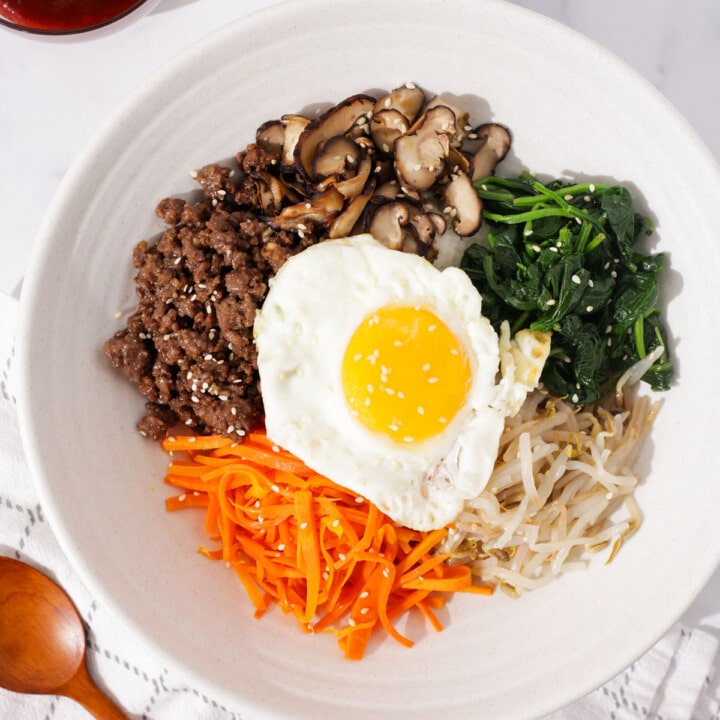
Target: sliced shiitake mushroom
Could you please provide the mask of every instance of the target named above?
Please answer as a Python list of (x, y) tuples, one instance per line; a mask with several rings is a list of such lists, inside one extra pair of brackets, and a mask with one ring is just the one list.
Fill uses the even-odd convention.
[(290, 114), (282, 116), (282, 120), (285, 126), (284, 140), (281, 158), (281, 163), (287, 168), (294, 168), (294, 153), (297, 142), (304, 129), (311, 123), (310, 119), (301, 115)]
[[(252, 178), (269, 225), (298, 233), (312, 232), (319, 237), (339, 238), (351, 234), (360, 226), (389, 248), (418, 253), (432, 261), (437, 255), (436, 240), (446, 232), (449, 222), (460, 237), (475, 234), (482, 221), (482, 204), (471, 182), (491, 174), (510, 148), (510, 134), (504, 126), (487, 122), (468, 134), (468, 113), (436, 95), (426, 102), (425, 92), (411, 83), (396, 88), (378, 100), (363, 94), (350, 96), (312, 121), (303, 115), (284, 115), (281, 120), (264, 123), (256, 132), (256, 142), (268, 152), (280, 155), (279, 168), (253, 174)], [(445, 216), (434, 210), (440, 201), (446, 209)]]
[(450, 143), (456, 132), (455, 116), (452, 110), (444, 106), (437, 106), (424, 112), (407, 133), (396, 140), (394, 146), (396, 174), (403, 185), (420, 192), (430, 189), (437, 179), (442, 174), (450, 148)]
[(464, 172), (451, 175), (449, 182), (443, 186), (443, 196), (452, 221), (453, 229), (459, 236), (464, 237), (474, 234), (480, 227), (482, 220), (482, 203), (469, 178)]
[(326, 191), (304, 201), (286, 207), (275, 217), (267, 218), (267, 223), (282, 230), (306, 232), (316, 225), (328, 226), (343, 210), (345, 198), (335, 187), (330, 187)]
[(373, 196), (375, 188), (375, 182), (371, 179), (364, 191), (347, 202), (344, 209), (341, 214), (337, 216), (330, 226), (328, 233), (328, 237), (332, 239), (346, 237), (352, 234), (355, 227), (359, 221), (368, 203)]
[(352, 96), (330, 109), (314, 120), (305, 128), (298, 139), (294, 152), (295, 163), (297, 170), (311, 182), (319, 179), (313, 169), (313, 162), (319, 146), (324, 142), (335, 136), (351, 134), (354, 127), (367, 127), (376, 100), (368, 95), (359, 94)]
[(406, 83), (390, 92), (378, 100), (374, 107), (374, 113), (378, 113), (386, 110), (395, 110), (402, 114), (406, 119), (409, 126), (413, 124), (419, 116), (425, 102), (425, 94), (421, 89), (412, 83)]
[(480, 144), (474, 155), (472, 180), (476, 181), (492, 175), (498, 163), (505, 158), (511, 145), (511, 136), (509, 130), (502, 125), (495, 123), (486, 123), (475, 129), (473, 134), (477, 135), (477, 139)]
[(256, 130), (256, 143), (267, 152), (281, 156), (285, 140), (285, 126), (281, 120), (273, 120), (264, 123)]
[(366, 230), (380, 243), (391, 249), (398, 250), (402, 249), (404, 238), (407, 233), (406, 227), (410, 219), (410, 212), (408, 206), (403, 201), (390, 201), (375, 204), (367, 224)]
[(397, 179), (392, 179), (381, 184), (377, 187), (374, 193), (376, 197), (383, 197), (392, 200), (396, 199), (401, 190)]
[(370, 123), (370, 133), (373, 141), (379, 150), (384, 154), (388, 154), (392, 151), (395, 140), (402, 135), (406, 134), (410, 128), (410, 124), (407, 119), (400, 111), (392, 109), (388, 109), (373, 113)]
[(456, 147), (460, 145), (465, 134), (470, 129), (469, 122), (469, 113), (465, 110), (458, 107), (446, 100), (436, 95), (427, 102), (425, 110), (440, 106), (449, 108), (455, 116), (456, 124), (456, 130), (453, 142)]
[(298, 198), (296, 194), (276, 177), (264, 171), (255, 171), (252, 176), (252, 180), (258, 191), (264, 214), (272, 216), (277, 214), (281, 209), (283, 205), (289, 202), (296, 202)]
[(360, 163), (355, 176), (335, 183), (335, 187), (347, 198), (352, 198), (362, 192), (372, 172), (373, 164), (373, 160), (368, 153), (361, 158)]
[(346, 135), (338, 135), (330, 138), (319, 146), (311, 164), (313, 175), (318, 178), (324, 178), (332, 176), (345, 178), (356, 172), (360, 160), (361, 150), (357, 143)]

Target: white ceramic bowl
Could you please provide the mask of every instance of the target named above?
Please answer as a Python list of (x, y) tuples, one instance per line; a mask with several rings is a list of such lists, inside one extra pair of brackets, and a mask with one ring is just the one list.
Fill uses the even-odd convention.
[[(706, 319), (716, 306), (720, 264), (717, 239), (718, 170), (690, 127), (654, 89), (597, 45), (546, 18), (498, 0), (341, 0), (300, 0), (272, 8), (231, 25), (196, 44), (154, 75), (114, 114), (68, 173), (42, 227), (23, 293), (19, 349), (21, 357), (21, 425), (28, 455), (51, 525), (82, 578), (148, 650), (215, 699), (254, 718), (482, 717), (519, 719), (535, 717), (582, 696), (626, 667), (674, 623), (709, 578), (720, 559), (720, 489), (711, 455), (718, 433), (712, 372), (720, 346)], [(641, 208), (651, 210), (657, 222), (654, 249), (669, 252), (664, 299), (678, 370), (641, 466), (648, 476), (637, 495), (646, 518), (643, 527), (609, 567), (600, 563), (513, 602), (500, 593), (491, 599), (456, 598), (449, 605), (444, 633), (429, 632), (411, 651), (385, 640), (360, 663), (342, 661), (332, 636), (304, 636), (278, 611), (257, 622), (234, 574), (195, 553), (204, 537), (199, 513), (165, 514), (162, 478), (167, 457), (133, 430), (143, 402), (103, 358), (102, 343), (121, 323), (115, 314), (134, 305), (130, 251), (138, 240), (155, 236), (162, 228), (152, 213), (157, 200), (193, 189), (188, 170), (229, 158), (253, 138), (256, 126), (268, 119), (374, 88), (389, 89), (410, 79), (471, 109), (474, 122), (492, 118), (511, 126), (515, 150), (502, 169), (505, 174), (524, 166), (542, 173), (610, 177), (636, 188)]]

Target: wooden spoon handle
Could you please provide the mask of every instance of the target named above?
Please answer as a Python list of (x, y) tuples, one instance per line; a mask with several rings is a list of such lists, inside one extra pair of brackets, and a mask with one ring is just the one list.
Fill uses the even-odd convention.
[(101, 690), (97, 686), (89, 676), (85, 662), (82, 662), (76, 673), (63, 688), (58, 689), (58, 693), (74, 700), (80, 704), (98, 720), (130, 720), (129, 716), (124, 713), (110, 697)]

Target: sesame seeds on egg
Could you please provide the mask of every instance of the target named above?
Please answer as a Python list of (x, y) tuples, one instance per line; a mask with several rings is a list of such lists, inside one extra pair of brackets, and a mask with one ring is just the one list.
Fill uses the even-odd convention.
[(466, 500), (481, 492), (493, 466), (514, 379), (509, 376), (499, 386), (500, 354), (497, 335), (481, 311), (481, 298), (466, 275), (457, 268), (438, 270), (421, 257), (389, 250), (367, 235), (320, 243), (291, 258), (277, 273), (254, 327), (268, 436), (315, 470), (372, 502), (400, 524), (422, 531), (443, 526), (454, 520)]

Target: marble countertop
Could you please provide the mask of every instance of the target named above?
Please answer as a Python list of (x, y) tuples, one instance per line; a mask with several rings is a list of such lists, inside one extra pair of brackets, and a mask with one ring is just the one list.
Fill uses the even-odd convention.
[[(156, 0), (151, 10), (132, 24), (96, 35), (53, 41), (0, 27), (0, 251), (0, 291), (17, 296), (42, 216), (71, 161), (113, 109), (153, 70), (193, 41), (241, 15), (272, 5), (279, 0)], [(652, 82), (686, 117), (715, 156), (720, 160), (720, 3), (716, 0), (693, 0), (683, 3), (671, 0), (604, 0), (601, 4), (566, 0), (511, 0), (517, 4), (549, 16), (577, 30), (605, 46)], [(720, 628), (720, 570), (688, 612), (686, 622)]]

